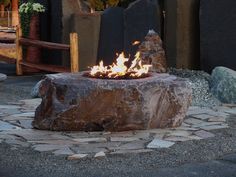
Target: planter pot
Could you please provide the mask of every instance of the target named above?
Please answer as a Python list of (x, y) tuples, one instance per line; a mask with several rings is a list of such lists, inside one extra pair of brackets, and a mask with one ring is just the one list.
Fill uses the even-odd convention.
[(5, 4), (0, 4), (0, 17), (3, 18), (4, 16), (5, 9), (3, 8), (5, 8), (4, 5)]
[[(29, 34), (28, 38), (31, 39), (38, 40), (40, 39), (39, 26), (39, 15), (34, 15), (31, 17), (30, 28)], [(36, 47), (31, 47), (30, 45), (27, 49), (26, 56), (26, 61), (35, 64), (40, 63), (41, 53), (40, 49)], [(40, 70), (30, 68), (25, 68), (24, 71), (28, 73), (40, 72), (38, 71)]]
[(79, 44), (80, 69), (81, 70), (87, 70), (89, 66), (92, 66), (96, 64), (98, 47), (100, 30), (100, 26), (101, 16), (100, 12), (95, 12), (97, 13), (81, 13), (73, 14), (71, 17), (71, 30), (74, 32), (78, 33), (80, 46)]

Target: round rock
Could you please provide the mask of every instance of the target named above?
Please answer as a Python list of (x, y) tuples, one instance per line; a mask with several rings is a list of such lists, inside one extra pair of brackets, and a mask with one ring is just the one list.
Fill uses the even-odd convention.
[(42, 97), (42, 102), (36, 111), (33, 126), (39, 129), (71, 131), (71, 130), (84, 131), (119, 131), (143, 129), (163, 128), (168, 127), (176, 127), (181, 125), (191, 101), (191, 90), (188, 86), (186, 79), (179, 78), (168, 74), (162, 74), (152, 73), (148, 78), (125, 80), (117, 80), (97, 79), (85, 77), (83, 73), (73, 74), (69, 73), (49, 75), (41, 82), (40, 93)]
[(6, 80), (7, 78), (8, 77), (4, 74), (0, 73), (0, 82)]
[(221, 101), (224, 103), (231, 103), (236, 104), (236, 71), (233, 70), (225, 67), (216, 67), (213, 71), (211, 76), (210, 87), (211, 87), (211, 91), (213, 94), (215, 96)]

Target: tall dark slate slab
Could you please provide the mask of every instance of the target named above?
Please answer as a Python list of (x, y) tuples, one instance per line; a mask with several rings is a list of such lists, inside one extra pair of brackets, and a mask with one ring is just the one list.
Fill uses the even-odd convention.
[(123, 39), (124, 34), (123, 15), (124, 9), (119, 7), (113, 7), (115, 8), (110, 8), (105, 10), (101, 16), (100, 39), (99, 37), (98, 59), (98, 61), (103, 60), (105, 64), (112, 64), (116, 56), (117, 51), (119, 53), (124, 50), (123, 49), (124, 40)]
[(201, 58), (201, 65), (202, 69), (210, 73), (215, 66), (224, 66), (236, 70), (236, 30), (235, 32), (236, 26), (236, 0), (229, 0), (225, 1), (219, 0), (200, 0), (200, 36)]
[[(63, 16), (62, 13), (62, 0), (49, 0), (49, 4), (50, 10), (49, 8), (50, 18), (50, 41), (58, 43), (62, 43), (62, 29), (63, 31), (62, 23), (61, 21)], [(62, 51), (56, 51), (54, 50), (50, 52), (50, 63), (55, 64), (61, 64), (62, 62)]]
[[(46, 9), (46, 11), (45, 12), (40, 14), (40, 40), (46, 41), (50, 41), (50, 12), (50, 8), (48, 0), (38, 0), (35, 2), (37, 2), (43, 5)], [(48, 61), (50, 57), (50, 53), (45, 49), (41, 49), (41, 62), (46, 63), (48, 63)]]
[(40, 14), (40, 36), (41, 40), (49, 40), (50, 38), (50, 9), (49, 4), (47, 0), (38, 0), (37, 2), (41, 3), (46, 9), (46, 11), (45, 12)]
[(158, 0), (137, 0), (129, 5), (129, 7), (125, 10), (124, 15), (124, 48), (126, 53), (129, 54), (134, 55), (137, 50), (137, 46), (132, 46), (132, 43), (137, 40), (139, 41), (143, 41), (145, 36), (148, 32), (148, 30), (152, 29), (159, 33), (159, 35), (161, 31), (160, 22), (161, 19), (160, 14), (159, 4)]

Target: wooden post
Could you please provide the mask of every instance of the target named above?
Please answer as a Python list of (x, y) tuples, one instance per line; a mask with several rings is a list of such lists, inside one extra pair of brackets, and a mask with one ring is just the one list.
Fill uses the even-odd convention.
[(76, 33), (71, 33), (70, 36), (70, 57), (71, 71), (72, 73), (80, 71), (79, 70), (79, 49), (78, 44), (79, 46), (78, 38), (78, 34)]
[(20, 63), (23, 59), (23, 54), (22, 45), (20, 43), (20, 41), (19, 41), (22, 35), (22, 32), (20, 26), (18, 26), (16, 32), (16, 58), (17, 56), (16, 61), (16, 74), (18, 75), (22, 75), (23, 73), (22, 69), (22, 65)]
[(19, 15), (18, 8), (19, 4), (18, 6), (19, 2), (19, 0), (12, 0), (12, 26), (15, 27), (18, 25), (19, 25)]

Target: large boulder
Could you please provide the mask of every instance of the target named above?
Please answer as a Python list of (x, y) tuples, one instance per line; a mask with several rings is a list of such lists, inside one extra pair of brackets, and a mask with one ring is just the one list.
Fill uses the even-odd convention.
[(236, 103), (236, 71), (230, 69), (225, 67), (216, 67), (213, 71), (211, 76), (211, 80), (210, 85), (212, 93), (221, 101), (224, 103)]
[(47, 75), (43, 81), (40, 88), (40, 94), (42, 97), (42, 102), (36, 111), (33, 126), (39, 129), (55, 130), (59, 131), (62, 130), (69, 131), (73, 130), (84, 131), (96, 131), (100, 130), (111, 131), (120, 131), (140, 129), (146, 129), (172, 127), (180, 126), (184, 118), (191, 101), (191, 89), (188, 87), (187, 80), (166, 74), (162, 74), (152, 73), (150, 77), (140, 79), (124, 80), (117, 80), (97, 79), (85, 77), (82, 73), (72, 74), (68, 73), (64, 74)]

